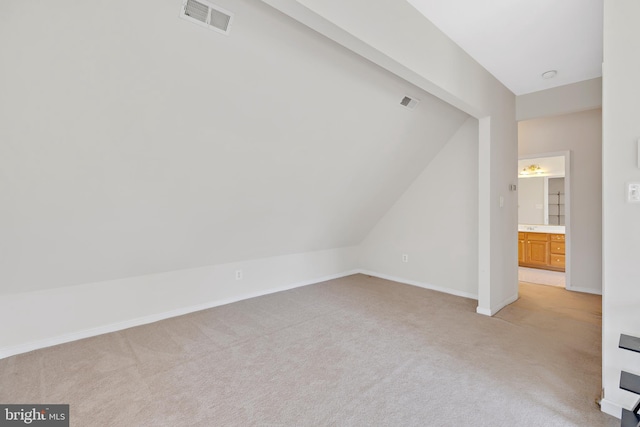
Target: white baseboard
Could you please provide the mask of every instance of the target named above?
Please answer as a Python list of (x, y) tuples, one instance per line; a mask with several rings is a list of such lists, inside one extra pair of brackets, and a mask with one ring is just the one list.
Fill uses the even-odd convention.
[[(27, 312), (26, 308), (35, 308), (30, 312), (39, 312), (38, 316), (15, 319), (8, 309), (4, 310), (5, 322), (12, 322), (21, 325), (20, 338), (13, 338), (17, 342), (0, 345), (0, 359), (35, 350), (125, 329), (247, 299), (360, 273), (419, 287), (477, 300), (477, 295), (469, 293), (361, 269), (350, 269), (337, 273), (294, 281), (285, 285), (268, 287), (268, 283), (279, 284), (288, 280), (271, 277), (265, 280), (266, 286), (257, 277), (253, 284), (258, 290), (239, 292), (224, 296), (220, 291), (232, 287), (220, 278), (233, 274), (234, 265), (225, 265), (132, 278), (123, 279), (118, 281), (97, 283), (40, 291), (19, 295), (17, 299), (0, 299), (0, 308), (13, 308), (13, 314)], [(159, 306), (135, 307), (126, 313), (110, 313), (108, 309), (113, 302), (90, 306), (107, 297), (113, 300), (136, 300), (141, 295), (147, 295), (154, 292), (161, 293), (171, 302), (162, 301)], [(271, 260), (260, 260), (255, 268), (263, 268), (265, 263), (280, 268), (283, 262), (292, 262), (288, 257)], [(311, 257), (316, 260), (331, 259), (331, 251), (327, 254), (299, 254), (294, 257)], [(173, 300), (183, 293), (194, 292), (199, 298), (191, 298), (183, 302)], [(84, 307), (79, 313), (58, 306), (63, 300), (71, 307)], [(251, 262), (245, 262), (245, 279), (254, 266)], [(54, 319), (46, 322), (48, 329), (42, 330), (44, 319)], [(199, 304), (192, 304), (199, 299), (207, 301)], [(152, 313), (144, 315), (139, 315), (144, 310)], [(181, 288), (175, 288), (175, 283), (181, 283)], [(306, 272), (307, 278), (315, 272)]]
[(519, 296), (517, 290), (516, 293), (502, 301), (498, 306), (491, 310), (493, 310), (492, 316), (493, 315), (500, 311), (500, 310), (508, 305), (513, 303), (518, 300)]
[(478, 306), (476, 309), (476, 313), (487, 316), (491, 317), (495, 313), (492, 313), (490, 309), (485, 308)]
[(516, 294), (507, 298), (495, 307), (489, 308), (491, 309), (477, 306), (476, 311), (479, 314), (492, 317), (501, 310), (501, 309), (514, 302), (519, 298), (517, 292)]
[[(0, 296), (0, 323), (16, 325), (10, 332), (0, 337), (0, 359), (43, 348), (146, 324), (238, 301), (356, 274), (360, 271), (355, 269), (355, 252), (349, 248), (331, 250), (248, 261), (240, 263), (171, 272), (32, 292), (23, 294)], [(233, 279), (235, 268), (244, 268), (244, 278), (241, 283)]]
[(426, 283), (402, 278), (389, 275), (368, 270), (361, 269), (357, 271), (360, 272), (359, 273), (384, 279), (410, 285), (427, 289), (458, 296), (477, 300), (478, 296), (475, 294), (470, 293), (449, 288), (438, 286)]
[(594, 289), (586, 288), (572, 286), (570, 287), (565, 288), (570, 291), (586, 293), (597, 295), (602, 295), (602, 292)]
[(121, 322), (113, 323), (98, 327), (60, 335), (40, 340), (33, 341), (10, 347), (0, 348), (0, 359), (31, 351), (61, 344), (130, 328), (215, 307), (253, 298), (309, 285), (352, 275), (357, 274), (358, 270), (350, 271), (295, 283), (284, 286), (251, 293), (238, 295), (233, 297), (181, 308), (151, 315), (136, 318)]
[[(35, 296), (38, 300), (37, 307), (44, 309), (40, 318), (32, 319), (26, 316), (24, 319), (41, 324), (29, 326), (33, 329), (40, 331), (43, 319), (56, 319), (46, 324), (54, 323), (53, 328), (35, 338), (29, 337), (28, 326), (24, 341), (0, 346), (0, 359), (18, 354), (146, 324), (153, 322), (247, 299), (360, 273), (413, 286), (477, 300), (476, 294), (385, 274), (363, 269), (347, 269), (342, 272), (294, 281), (282, 286), (265, 287), (261, 289), (236, 293), (229, 296), (220, 297), (209, 289), (213, 284), (208, 282), (218, 282), (220, 272), (214, 271), (218, 266), (198, 271), (173, 272), (152, 277), (130, 278), (117, 281), (55, 289), (50, 291), (38, 291), (32, 294), (21, 295), (17, 303), (19, 312), (20, 305), (31, 306)], [(113, 321), (103, 320), (108, 318), (85, 318), (77, 314), (72, 315), (64, 321), (72, 325), (55, 325), (59, 312), (55, 311), (58, 301), (72, 300), (71, 304), (77, 306), (93, 300), (100, 300), (100, 293), (109, 293), (126, 298), (130, 292), (133, 299), (141, 294), (159, 290), (175, 292), (185, 291), (189, 290), (202, 292), (200, 300), (207, 300), (200, 304), (175, 302), (172, 309), (159, 309), (151, 314), (136, 316), (137, 309), (131, 312), (130, 318), (123, 314), (124, 320)], [(505, 306), (517, 300), (517, 293), (491, 310), (477, 307), (476, 311), (480, 314), (492, 316)], [(319, 257), (330, 258), (330, 251), (328, 255), (300, 254), (295, 257)], [(225, 276), (231, 275), (235, 266), (223, 266)], [(279, 267), (283, 261), (277, 259), (262, 261)], [(0, 306), (15, 308), (16, 301), (4, 301)], [(9, 312), (3, 321), (20, 323), (20, 319), (15, 320)], [(282, 283), (288, 281), (271, 277), (270, 283)], [(176, 291), (172, 288), (174, 283), (182, 283), (182, 288)], [(207, 281), (207, 288), (202, 286), (203, 281)], [(93, 312), (89, 309), (88, 316), (92, 316)], [(160, 288), (168, 283), (170, 287)], [(170, 292), (166, 298), (172, 298)], [(307, 277), (314, 273), (307, 273)]]
[(619, 419), (622, 417), (622, 407), (608, 400), (604, 399), (603, 398), (600, 402), (601, 411), (615, 417)]

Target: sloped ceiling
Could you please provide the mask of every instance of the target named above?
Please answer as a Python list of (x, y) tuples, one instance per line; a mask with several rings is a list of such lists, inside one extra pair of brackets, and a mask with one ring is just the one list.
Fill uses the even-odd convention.
[[(220, 35), (178, 18), (180, 0), (88, 3), (62, 0), (53, 4), (10, 1), (0, 3), (1, 118), (0, 137), (0, 292), (19, 292), (256, 258), (357, 245), (468, 117), (464, 114), (262, 4), (251, 0), (221, 1), (216, 3), (236, 13), (230, 36)], [(405, 94), (422, 100), (415, 110), (408, 110), (398, 104)]]

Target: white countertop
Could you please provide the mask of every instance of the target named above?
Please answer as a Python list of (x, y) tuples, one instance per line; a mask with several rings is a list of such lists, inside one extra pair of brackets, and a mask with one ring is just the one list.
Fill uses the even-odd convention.
[(523, 232), (533, 232), (548, 233), (561, 234), (565, 234), (565, 226), (542, 225), (518, 224), (518, 231)]

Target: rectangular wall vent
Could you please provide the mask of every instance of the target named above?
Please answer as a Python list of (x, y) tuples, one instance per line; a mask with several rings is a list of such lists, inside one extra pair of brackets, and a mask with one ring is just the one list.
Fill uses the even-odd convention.
[(407, 96), (406, 96), (401, 100), (400, 105), (401, 105), (410, 109), (414, 109), (419, 102), (419, 100), (414, 98), (411, 98)]
[(205, 27), (223, 34), (228, 35), (230, 31), (231, 24), (233, 17), (232, 13), (218, 6), (204, 0), (185, 0), (182, 7), (180, 16), (185, 19)]

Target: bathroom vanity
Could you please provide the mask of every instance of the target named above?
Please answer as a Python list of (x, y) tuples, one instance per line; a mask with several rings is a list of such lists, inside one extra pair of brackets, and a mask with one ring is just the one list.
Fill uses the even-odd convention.
[(564, 227), (542, 226), (523, 226), (519, 226), (518, 241), (518, 260), (519, 266), (565, 272), (565, 240)]

